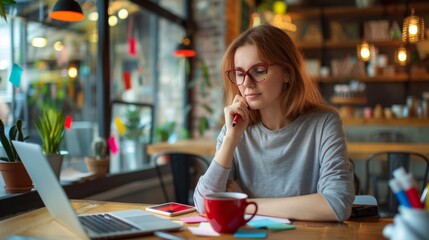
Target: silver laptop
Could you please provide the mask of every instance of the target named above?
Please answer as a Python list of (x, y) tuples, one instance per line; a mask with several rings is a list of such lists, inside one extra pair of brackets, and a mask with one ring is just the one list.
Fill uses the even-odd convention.
[(40, 196), (52, 217), (81, 237), (85, 239), (107, 239), (129, 237), (133, 236), (150, 234), (156, 231), (160, 231), (179, 230), (183, 225), (160, 217), (142, 210), (134, 209), (123, 211), (112, 212), (78, 216), (72, 207), (68, 198), (44, 155), (40, 146), (35, 144), (13, 141), (14, 146), (30, 176)]

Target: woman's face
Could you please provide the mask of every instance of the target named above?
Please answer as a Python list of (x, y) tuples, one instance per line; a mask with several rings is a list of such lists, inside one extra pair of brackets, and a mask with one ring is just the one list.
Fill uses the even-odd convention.
[(285, 81), (289, 81), (285, 78), (285, 74), (280, 66), (270, 62), (262, 62), (258, 56), (258, 51), (255, 45), (244, 45), (236, 50), (234, 57), (234, 64), (236, 69), (240, 69), (246, 72), (247, 71), (254, 66), (260, 64), (274, 64), (269, 66), (265, 80), (258, 82), (252, 80), (249, 76), (249, 74), (245, 76), (243, 84), (238, 86), (241, 94), (246, 100), (250, 108), (256, 110), (262, 110), (270, 108), (274, 108), (276, 109), (280, 107), (280, 96), (284, 88)]

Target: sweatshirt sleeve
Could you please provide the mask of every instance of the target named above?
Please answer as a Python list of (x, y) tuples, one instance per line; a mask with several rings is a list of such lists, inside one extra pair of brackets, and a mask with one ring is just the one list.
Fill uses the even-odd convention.
[[(224, 168), (215, 161), (212, 160), (209, 167), (205, 173), (205, 174), (200, 177), (196, 187), (193, 195), (194, 203), (196, 208), (199, 213), (204, 213), (204, 196), (210, 193), (217, 192), (222, 192), (226, 190), (227, 183), (231, 169)], [(217, 150), (220, 146), (222, 144), (222, 140), (224, 135), (224, 131), (221, 131), (218, 137), (217, 142)]]
[(342, 122), (338, 114), (330, 114), (323, 125), (323, 131), (321, 139), (320, 160), (321, 158), (320, 177), (318, 184), (318, 191), (324, 198), (332, 208), (337, 217), (338, 221), (342, 222), (350, 217), (352, 206), (354, 199), (353, 169), (351, 161), (348, 158), (346, 141), (342, 126)]

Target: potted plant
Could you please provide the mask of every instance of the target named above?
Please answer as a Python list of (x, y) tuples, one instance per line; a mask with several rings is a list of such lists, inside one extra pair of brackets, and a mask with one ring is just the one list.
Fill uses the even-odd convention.
[(0, 0), (0, 17), (2, 17), (6, 22), (7, 20), (7, 19), (5, 7), (4, 5), (8, 4), (9, 5), (14, 4), (17, 2), (14, 0)]
[(0, 157), (0, 171), (2, 175), (5, 185), (6, 191), (13, 193), (23, 192), (30, 191), (33, 187), (32, 181), (19, 157), (11, 141), (14, 140), (23, 142), (27, 138), (23, 136), (22, 125), (22, 120), (18, 119), (15, 124), (9, 131), (9, 138), (7, 138), (5, 133), (6, 129), (4, 124), (0, 119), (0, 140), (4, 150), (5, 156)]
[(65, 134), (65, 115), (52, 109), (48, 109), (42, 113), (36, 121), (35, 124), (36, 129), (42, 141), (42, 148), (44, 153), (46, 157), (50, 163), (57, 177), (59, 178), (62, 164), (64, 156), (60, 154), (60, 146)]
[(105, 139), (100, 137), (95, 139), (92, 143), (92, 147), (93, 155), (85, 157), (85, 162), (87, 167), (89, 171), (94, 172), (96, 177), (101, 178), (101, 177), (105, 177), (109, 169), (109, 158), (107, 144)]

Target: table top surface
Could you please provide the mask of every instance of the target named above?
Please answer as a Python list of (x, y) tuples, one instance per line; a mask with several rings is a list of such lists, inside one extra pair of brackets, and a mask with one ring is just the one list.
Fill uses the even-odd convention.
[[(392, 223), (392, 219), (386, 218), (370, 217), (372, 218), (361, 218), (355, 219), (341, 223), (333, 222), (316, 222), (294, 221), (291, 223), (296, 226), (296, 229), (268, 233), (268, 239), (363, 239), (367, 240), (372, 239), (383, 239), (382, 230), (387, 224)], [(42, 208), (6, 219), (0, 222), (0, 236), (4, 237), (17, 235), (22, 236), (28, 236), (46, 239), (76, 239), (77, 236), (58, 222), (52, 219), (46, 208)], [(72, 204), (78, 214), (83, 214), (131, 209), (139, 209), (144, 210), (147, 204), (140, 204), (109, 202), (86, 200), (73, 200)], [(198, 224), (185, 224), (184, 231), (173, 232), (175, 234), (190, 239), (206, 239), (209, 237), (198, 237), (186, 230), (186, 226), (198, 226)], [(174, 220), (178, 220), (183, 217), (192, 216), (197, 216), (198, 212), (193, 212), (188, 214), (172, 217), (162, 217)], [(232, 234), (223, 234), (216, 239), (235, 239)], [(133, 239), (160, 239), (151, 234)]]
[[(429, 157), (429, 143), (383, 143), (361, 142), (351, 142), (347, 144), (349, 156), (354, 160), (363, 160), (373, 153), (381, 151), (412, 151), (421, 153)], [(186, 140), (182, 140), (174, 143), (161, 142), (159, 143), (149, 144), (147, 148), (147, 153), (151, 155), (163, 151), (175, 151), (191, 153), (209, 157), (213, 157), (215, 152), (216, 144), (215, 140), (207, 139), (190, 139)]]

